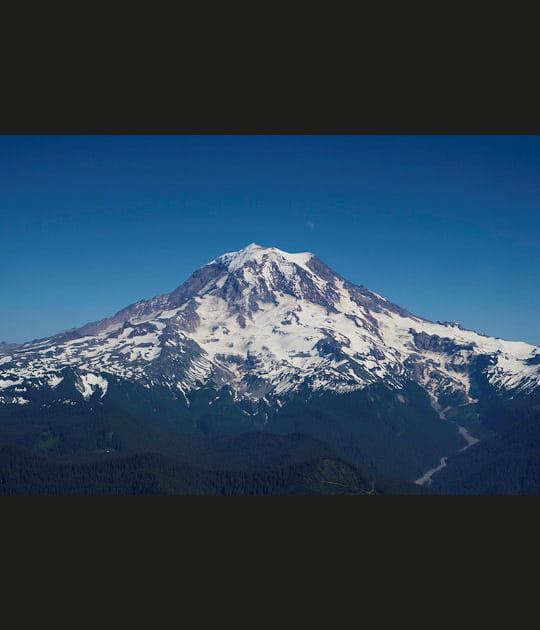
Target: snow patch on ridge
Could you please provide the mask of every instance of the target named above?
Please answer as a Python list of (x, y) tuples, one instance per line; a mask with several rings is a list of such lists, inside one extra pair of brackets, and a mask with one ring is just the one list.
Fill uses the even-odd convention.
[(0, 379), (0, 390), (8, 388), (17, 385), (21, 384), (24, 380), (21, 378), (15, 378), (14, 380), (8, 379)]
[(76, 388), (82, 395), (86, 401), (98, 388), (102, 391), (100, 398), (104, 397), (108, 388), (108, 381), (104, 378), (98, 375), (91, 373), (83, 373), (79, 375), (79, 380), (75, 384)]
[(48, 386), (52, 388), (56, 388), (64, 379), (64, 378), (57, 375), (52, 375), (47, 381)]

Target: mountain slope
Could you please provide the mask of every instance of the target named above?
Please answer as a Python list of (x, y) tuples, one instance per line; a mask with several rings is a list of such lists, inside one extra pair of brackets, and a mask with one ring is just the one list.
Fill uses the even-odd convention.
[[(390, 474), (401, 474), (412, 480), (441, 457), (460, 450), (465, 441), (445, 419), (460, 423), (480, 438), (500, 428), (538, 396), (540, 380), (540, 348), (523, 342), (504, 341), (466, 330), (454, 323), (433, 323), (394, 304), (365, 287), (350, 283), (310, 253), (293, 254), (252, 244), (242, 250), (225, 254), (205, 265), (171, 293), (132, 304), (111, 317), (42, 340), (0, 346), (0, 417), (21, 417), (44, 412), (54, 414), (63, 406), (75, 413), (101, 413), (100, 408), (116, 411), (152, 428), (196, 436), (239, 434), (256, 430), (284, 433), (299, 430), (318, 436), (359, 460), (371, 455), (371, 460)], [(331, 404), (341, 409), (339, 416), (327, 406), (334, 395), (342, 396)]]
[[(264, 248), (253, 244), (238, 252), (223, 255), (194, 273), (187, 281), (172, 293), (131, 305), (114, 316), (53, 337), (10, 348), (9, 352), (0, 350), (4, 402), (24, 404), (23, 383), (45, 384), (54, 389), (58, 384), (62, 368), (69, 366), (78, 370), (77, 388), (85, 400), (98, 390), (105, 397), (108, 379), (102, 372), (150, 386), (159, 383), (184, 394), (204, 382), (216, 386), (231, 385), (239, 397), (258, 399), (270, 395), (276, 400), (307, 382), (312, 389), (351, 391), (381, 380), (399, 389), (405, 377), (420, 383), (435, 399), (445, 393), (459, 393), (464, 402), (474, 400), (474, 371), (480, 369), (495, 388), (526, 390), (540, 383), (540, 348), (521, 342), (508, 342), (464, 330), (456, 324), (436, 324), (413, 315), (363, 287), (347, 282), (311, 254), (288, 254), (274, 248)], [(484, 366), (477, 365), (479, 357), (489, 357)]]

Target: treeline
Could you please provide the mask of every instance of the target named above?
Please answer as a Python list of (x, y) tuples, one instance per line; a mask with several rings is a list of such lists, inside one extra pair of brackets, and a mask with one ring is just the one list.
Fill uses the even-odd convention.
[(396, 396), (396, 392), (381, 384), (376, 384), (364, 389), (346, 393), (325, 392), (311, 395), (303, 391), (289, 401), (269, 422), (269, 430), (284, 433), (297, 432), (314, 436), (351, 460), (378, 472), (386, 477), (414, 480), (437, 463), (440, 457), (459, 450), (465, 442), (450, 423), (442, 422), (432, 406), (428, 394), (417, 384), (408, 381), (400, 392), (401, 399)]
[[(111, 451), (123, 455), (144, 452), (159, 453), (191, 464), (214, 469), (273, 469), (324, 455), (332, 457), (332, 453), (378, 472), (386, 477), (414, 480), (435, 464), (440, 457), (459, 450), (464, 442), (451, 424), (441, 422), (424, 390), (411, 381), (401, 390), (398, 398), (395, 392), (380, 384), (358, 391), (340, 394), (330, 392), (316, 393), (302, 389), (278, 410), (270, 411), (267, 423), (256, 428), (245, 413), (226, 396), (214, 399), (215, 394), (203, 389), (195, 393), (191, 402), (190, 417), (172, 418), (170, 408), (164, 409), (166, 398), (160, 390), (153, 390), (145, 403), (139, 388), (134, 385), (121, 390), (112, 383), (104, 405), (95, 400), (88, 403), (60, 404), (49, 401), (45, 407), (38, 404), (0, 406), (0, 443), (11, 444), (45, 454), (51, 459), (71, 461), (85, 457), (92, 458)], [(304, 434), (301, 441), (289, 444), (270, 435)], [(142, 413), (151, 400), (148, 414)], [(258, 430), (262, 437), (253, 437)]]
[(98, 461), (71, 463), (60, 463), (21, 448), (0, 445), (0, 495), (71, 495), (145, 495), (168, 494), (255, 495), (290, 494), (396, 494), (404, 492), (421, 493), (421, 489), (413, 485), (397, 488), (385, 481), (381, 482), (339, 459), (323, 457), (269, 471), (254, 472), (209, 470), (185, 464), (160, 455), (144, 454)]
[(450, 458), (445, 469), (433, 477), (433, 489), (439, 493), (450, 494), (540, 494), (540, 413), (536, 413), (517, 422), (499, 435), (490, 438), (473, 446), (456, 457)]

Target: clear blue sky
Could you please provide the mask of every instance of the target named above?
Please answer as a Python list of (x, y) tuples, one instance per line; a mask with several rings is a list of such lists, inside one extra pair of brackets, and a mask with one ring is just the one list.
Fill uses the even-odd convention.
[(352, 282), (364, 285), (417, 314), (433, 320), (451, 320), (482, 333), (540, 345), (540, 136), (0, 136), (0, 341), (20, 342), (48, 335), (110, 315), (130, 303), (174, 290), (196, 269), (224, 252), (237, 250), (252, 242), (293, 252), (311, 251)]

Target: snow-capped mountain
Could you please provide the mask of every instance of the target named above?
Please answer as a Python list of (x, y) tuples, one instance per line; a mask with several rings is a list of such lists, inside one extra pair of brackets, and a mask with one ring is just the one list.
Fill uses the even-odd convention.
[(68, 374), (81, 398), (105, 399), (110, 382), (134, 382), (146, 388), (164, 387), (180, 400), (187, 401), (189, 392), (208, 385), (218, 390), (227, 384), (237, 400), (265, 400), (267, 404), (280, 406), (289, 395), (302, 389), (346, 393), (380, 382), (399, 392), (405, 382), (414, 381), (427, 391), (436, 410), (443, 408), (450, 393), (456, 405), (475, 402), (479, 375), (496, 391), (528, 393), (540, 386), (540, 348), (523, 342), (506, 341), (465, 330), (455, 323), (434, 323), (404, 310), (369, 289), (348, 282), (309, 252), (293, 254), (252, 244), (239, 251), (222, 255), (195, 272), (190, 278), (171, 293), (132, 304), (111, 317), (48, 338), (21, 344), (0, 344), (0, 403), (26, 405), (34, 390), (47, 391), (50, 400)]

